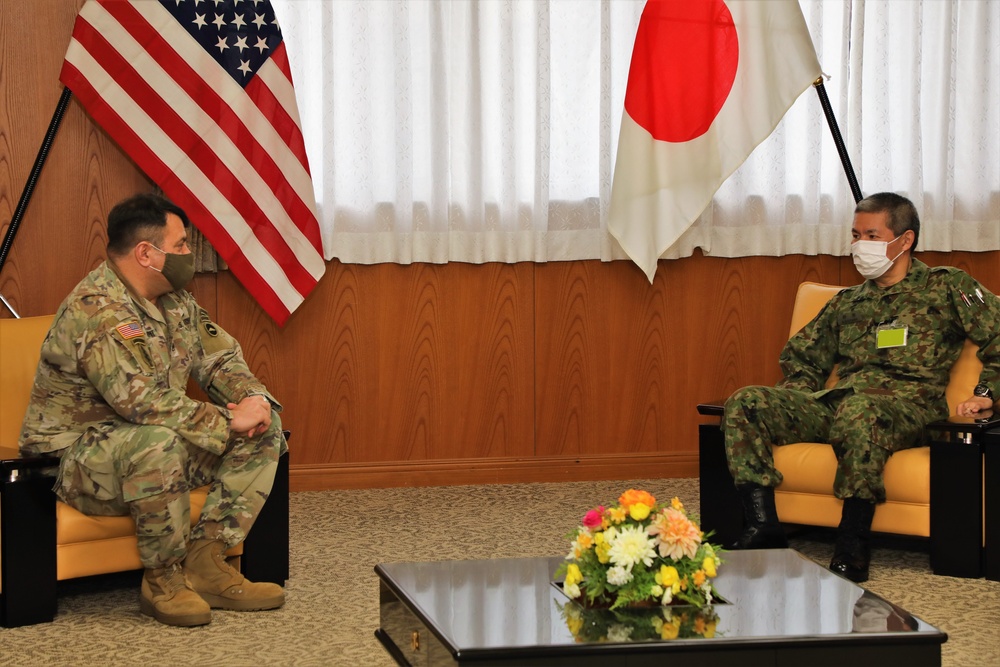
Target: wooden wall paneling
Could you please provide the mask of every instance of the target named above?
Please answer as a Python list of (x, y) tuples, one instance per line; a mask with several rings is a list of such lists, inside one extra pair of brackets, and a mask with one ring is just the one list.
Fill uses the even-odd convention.
[(374, 328), (374, 304), (367, 303), (372, 296), (371, 284), (375, 274), (370, 267), (331, 262), (315, 291), (292, 316), (281, 333), (282, 356), (285, 382), (276, 388), (285, 404), (286, 425), (295, 431), (292, 462), (298, 465), (343, 463), (368, 460), (375, 449), (377, 423), (381, 416), (373, 408), (371, 377), (375, 374), (374, 357), (371, 353), (369, 332)]
[(445, 265), (387, 265), (371, 272), (377, 279), (377, 291), (367, 300), (377, 311), (376, 327), (366, 338), (376, 362), (375, 408), (380, 414), (373, 460), (387, 461), (473, 458), (530, 453), (530, 429), (517, 422), (531, 419), (532, 339), (519, 330), (531, 326), (530, 301), (517, 303), (517, 295), (531, 292), (530, 266), (476, 265), (456, 263)]
[(607, 381), (609, 374), (608, 280), (610, 275), (625, 268), (624, 262), (604, 264), (598, 261), (552, 262), (538, 265), (535, 270), (535, 347), (537, 356), (535, 370), (535, 455), (561, 456), (600, 453), (620, 444), (605, 442), (606, 427), (603, 422), (609, 410), (621, 410), (620, 397), (610, 393)]
[(598, 278), (606, 284), (605, 323), (608, 329), (606, 347), (594, 351), (598, 353), (597, 361), (606, 377), (598, 377), (600, 388), (596, 404), (588, 409), (604, 412), (597, 453), (676, 452), (686, 448), (673, 437), (675, 429), (673, 396), (678, 380), (678, 359), (683, 356), (676, 334), (678, 319), (684, 316), (666, 271), (661, 267), (651, 285), (641, 271), (630, 263), (617, 262), (599, 267), (604, 276)]
[(451, 458), (530, 457), (534, 455), (534, 395), (535, 355), (533, 298), (535, 274), (533, 264), (524, 262), (515, 264), (490, 263), (481, 265), (454, 264), (439, 268), (447, 291), (444, 303), (447, 349), (448, 404), (444, 405), (447, 426), (446, 443), (435, 443), (433, 450), (436, 457)]
[[(244, 349), (255, 372), (260, 372), (259, 356), (267, 348), (277, 370), (265, 381), (285, 406), (283, 422), (295, 432), (292, 465), (343, 463), (347, 464), (532, 455), (533, 369), (531, 301), (520, 297), (531, 290), (532, 273), (530, 264), (378, 266), (346, 266), (333, 262), (314, 293), (281, 330), (260, 319), (263, 313), (231, 277), (220, 281), (220, 324), (244, 342)], [(261, 327), (275, 333), (248, 345), (245, 338)]]
[[(67, 109), (0, 278), (0, 289), (22, 315), (52, 314), (65, 296), (88, 271), (98, 265), (105, 257), (107, 211), (122, 197), (151, 188), (149, 182), (73, 99)], [(31, 11), (3, 12), (0, 18), (0, 54), (4, 81), (0, 95), (0, 160), (0, 176), (0, 210), (4, 211), (1, 233), (6, 231), (63, 88), (57, 78), (80, 1), (40, 0), (31, 4)], [(40, 35), (59, 35), (59, 45), (53, 46)]]
[(780, 378), (778, 356), (788, 333), (788, 324), (797, 287), (804, 280), (837, 283), (839, 271), (836, 258), (797, 255), (785, 257), (710, 258), (697, 255), (669, 268), (676, 273), (676, 282), (684, 294), (677, 299), (686, 305), (689, 315), (677, 324), (682, 328), (680, 338), (689, 348), (693, 362), (682, 375), (693, 382), (686, 391), (691, 404), (724, 399), (736, 389), (749, 384), (772, 384)]

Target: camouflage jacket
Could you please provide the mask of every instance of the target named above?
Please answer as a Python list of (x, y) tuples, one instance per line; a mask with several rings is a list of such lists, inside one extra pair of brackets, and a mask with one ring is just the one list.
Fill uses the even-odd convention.
[[(265, 395), (279, 411), (280, 406), (246, 366), (239, 344), (209, 318), (187, 291), (165, 293), (156, 304), (134, 295), (107, 261), (86, 276), (60, 306), (42, 346), (40, 360), (20, 438), (20, 448), (25, 454), (57, 453), (75, 442), (89, 426), (121, 419), (136, 424), (161, 425), (174, 430), (192, 444), (217, 454), (224, 452), (228, 438), (231, 415), (224, 405), (254, 394)], [(213, 402), (202, 402), (186, 395), (189, 376), (202, 388)]]
[[(1000, 300), (963, 271), (950, 267), (930, 267), (914, 258), (910, 271), (902, 281), (883, 290), (871, 281), (843, 290), (832, 298), (814, 319), (788, 341), (779, 359), (785, 377), (777, 386), (821, 393), (831, 370), (837, 365), (837, 388), (849, 388), (857, 392), (890, 394), (913, 403), (939, 418), (947, 417), (949, 412), (945, 394), (949, 373), (967, 338), (979, 346), (978, 357), (985, 364), (980, 380), (991, 386), (995, 395), (1000, 395)], [(907, 327), (907, 341), (904, 346), (879, 349), (876, 345), (876, 332), (880, 324), (893, 322)]]

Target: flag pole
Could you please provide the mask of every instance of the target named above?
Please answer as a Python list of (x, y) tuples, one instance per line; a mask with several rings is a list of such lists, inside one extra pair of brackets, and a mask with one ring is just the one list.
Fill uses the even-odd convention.
[(856, 203), (862, 199), (862, 193), (854, 171), (828, 97), (822, 77), (818, 77), (813, 83), (818, 95), (839, 155)]
[[(2, 271), (19, 226), (32, 195), (54, 139), (72, 95), (70, 89), (64, 86), (63, 90), (52, 117), (46, 133), (38, 152), (34, 163), (0, 247), (0, 271)], [(0, 300), (15, 317), (20, 317), (4, 297), (0, 293)]]

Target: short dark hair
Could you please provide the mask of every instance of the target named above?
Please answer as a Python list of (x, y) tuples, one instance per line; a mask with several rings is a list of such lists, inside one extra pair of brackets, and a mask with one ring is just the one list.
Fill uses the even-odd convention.
[(856, 204), (855, 213), (888, 213), (888, 227), (897, 238), (908, 230), (913, 230), (914, 240), (910, 250), (916, 250), (920, 227), (919, 217), (913, 203), (905, 197), (891, 192), (883, 192), (867, 196)]
[(163, 241), (163, 231), (166, 226), (167, 213), (173, 213), (179, 217), (186, 228), (190, 226), (190, 222), (186, 214), (182, 209), (163, 197), (149, 193), (145, 193), (132, 196), (120, 202), (113, 207), (108, 216), (108, 243), (107, 248), (109, 255), (121, 256), (127, 253), (139, 243), (145, 241), (160, 247)]

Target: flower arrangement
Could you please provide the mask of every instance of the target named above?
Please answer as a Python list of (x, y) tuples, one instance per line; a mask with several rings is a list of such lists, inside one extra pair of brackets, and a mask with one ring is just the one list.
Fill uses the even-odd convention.
[(719, 618), (711, 605), (701, 609), (686, 608), (682, 611), (676, 611), (670, 607), (611, 609), (597, 609), (581, 607), (576, 601), (571, 601), (559, 607), (568, 628), (576, 641), (581, 643), (626, 642), (699, 638), (711, 638), (715, 636)]
[(599, 506), (586, 513), (580, 526), (570, 535), (571, 549), (555, 575), (564, 577), (563, 591), (568, 597), (590, 607), (608, 607), (613, 610), (623, 606), (687, 604), (699, 607), (712, 603), (719, 596), (711, 582), (721, 564), (720, 548), (709, 543), (695, 521), (689, 517), (679, 499), (674, 497), (669, 505), (662, 506), (646, 491), (630, 489), (619, 496), (618, 505), (610, 507)]

